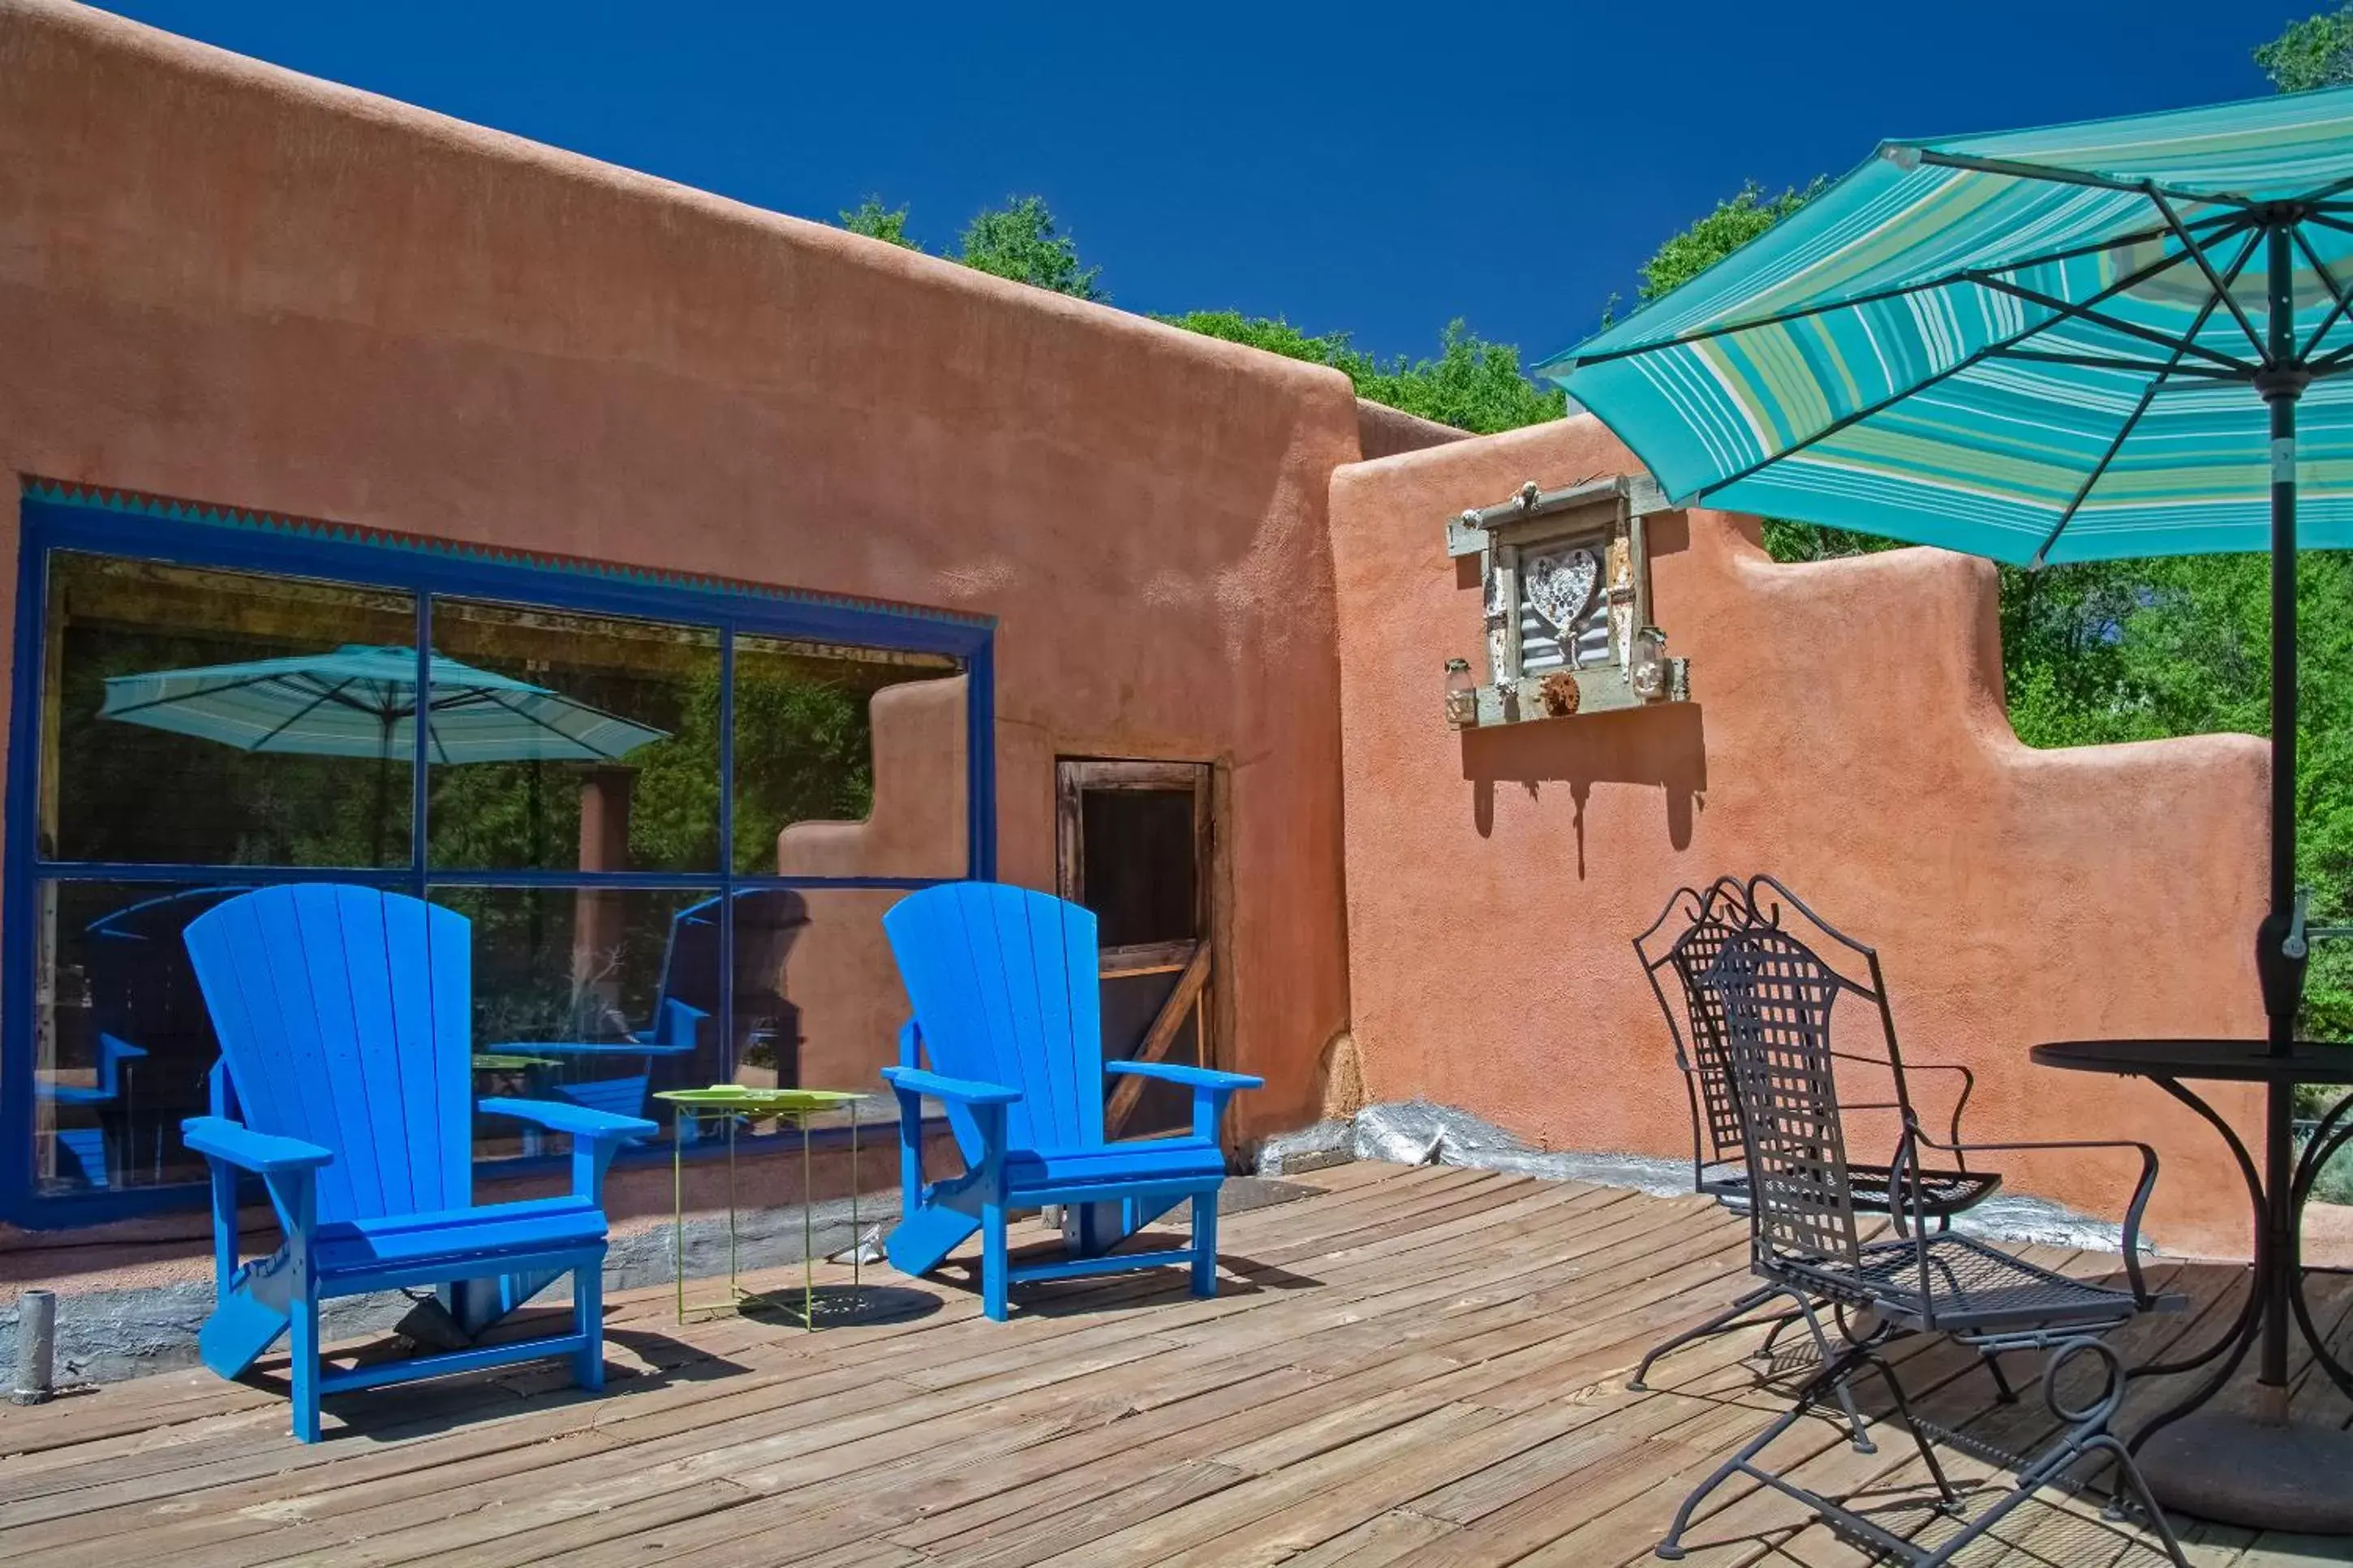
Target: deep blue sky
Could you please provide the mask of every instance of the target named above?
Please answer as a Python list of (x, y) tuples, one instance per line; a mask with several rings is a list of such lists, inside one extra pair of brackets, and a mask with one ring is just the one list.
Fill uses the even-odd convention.
[(1231, 307), (1317, 331), (1345, 330), (1380, 353), (1427, 353), (1451, 317), (1535, 356), (1578, 339), (1660, 240), (1751, 178), (1776, 189), (1852, 166), (1880, 137), (1978, 132), (2252, 96), (2267, 89), (2249, 50), (2332, 0), (1694, 0), (1531, 5), (1357, 3), (949, 5), (880, 0), (830, 5), (681, 0), (660, 5), (547, 0), (121, 0), (109, 8), (210, 43), (796, 215), (828, 219), (870, 192), (911, 207), (912, 231), (935, 252), (949, 246), (972, 211), (1018, 192), (1043, 195), (1118, 305), (1150, 311)]

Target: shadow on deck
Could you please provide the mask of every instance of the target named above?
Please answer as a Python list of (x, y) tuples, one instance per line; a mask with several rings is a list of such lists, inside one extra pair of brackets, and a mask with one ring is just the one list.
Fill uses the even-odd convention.
[[(1303, 1177), (1319, 1195), (1229, 1219), (1219, 1298), (1192, 1300), (1177, 1269), (1023, 1289), (1009, 1324), (984, 1321), (967, 1269), (913, 1283), (878, 1267), (879, 1282), (920, 1298), (887, 1321), (807, 1332), (769, 1310), (678, 1324), (668, 1288), (612, 1298), (605, 1394), (581, 1395), (554, 1366), (331, 1399), (326, 1441), (306, 1449), (287, 1438), (281, 1378), (246, 1386), (176, 1372), (0, 1414), (0, 1563), (228, 1568), (313, 1563), (801, 1564), (842, 1568), (1179, 1563), (1619, 1565), (1643, 1563), (1682, 1494), (1776, 1409), (1776, 1384), (1809, 1370), (1785, 1345), (1765, 1367), (1756, 1330), (1699, 1344), (1662, 1364), (1647, 1394), (1623, 1386), (1644, 1348), (1745, 1289), (1745, 1229), (1708, 1204), (1492, 1173), (1355, 1164)], [(1865, 1457), (1821, 1421), (1792, 1433), (1772, 1457), (1819, 1489), (1856, 1497), (1896, 1530), (1931, 1529), (1912, 1446), (1894, 1433)], [(1694, 1564), (1852, 1564), (1864, 1559), (1775, 1496), (1728, 1486), (1688, 1537)], [(2048, 1419), (2038, 1398), (2000, 1405), (1985, 1371), (1949, 1346), (1926, 1342), (1896, 1352), (1923, 1415), (1991, 1450), (2031, 1447)], [(2096, 1500), (2022, 1510), (1970, 1564), (2100, 1566), (2159, 1560), (2098, 1518)], [(2236, 1271), (2163, 1263), (2151, 1280), (2191, 1295), (2191, 1311), (2136, 1323), (2127, 1358), (2200, 1342), (2229, 1319)], [(2186, 1544), (2201, 1568), (2353, 1560), (2353, 1542), (2302, 1543), (2190, 1525)], [(2345, 1424), (2353, 1408), (2307, 1366), (2295, 1394), (2301, 1415)], [(1984, 1458), (1951, 1453), (1956, 1481), (1981, 1490), (2003, 1482)], [(2353, 1289), (2337, 1278), (2316, 1289), (2316, 1305), (2342, 1330)], [(2136, 1386), (2123, 1429), (2180, 1385), (2154, 1378)], [(2093, 1276), (2111, 1273), (2114, 1258), (2035, 1248), (2037, 1257)], [(797, 1268), (750, 1282), (797, 1296)]]

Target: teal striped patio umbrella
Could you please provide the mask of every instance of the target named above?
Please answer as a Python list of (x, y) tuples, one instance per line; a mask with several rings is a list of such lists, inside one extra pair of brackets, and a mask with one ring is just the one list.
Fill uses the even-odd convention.
[(331, 652), (108, 678), (100, 716), (216, 742), (250, 752), (374, 758), (379, 763), (373, 860), (381, 860), (389, 760), (413, 754), (418, 710), (426, 710), (426, 757), (439, 764), (520, 761), (596, 761), (615, 759), (669, 734), (540, 687), (433, 654), (427, 658), (425, 700), (420, 704), (418, 657), (415, 647), (346, 645)]
[[(346, 645), (330, 653), (108, 678), (101, 716), (202, 738), (256, 752), (384, 758), (410, 752), (419, 705), (418, 660), (414, 647)], [(611, 760), (668, 734), (540, 687), (433, 654), (427, 660), (427, 756), (436, 763)]]
[(1750, 245), (1625, 321), (1538, 367), (1622, 437), (1673, 499), (1872, 532), (2025, 564), (2214, 552), (2274, 552), (2271, 906), (2258, 945), (2274, 1049), (2287, 1049), (2301, 994), (2306, 941), (2295, 887), (2295, 552), (2298, 545), (2353, 546), (2353, 88), (2017, 132), (1885, 143), (1862, 166)]

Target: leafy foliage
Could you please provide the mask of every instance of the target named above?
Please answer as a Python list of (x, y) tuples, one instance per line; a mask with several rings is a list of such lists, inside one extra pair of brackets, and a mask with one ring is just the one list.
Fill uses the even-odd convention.
[(2353, 82), (2353, 4), (2334, 12), (2318, 14), (2291, 25), (2281, 36), (2255, 48), (2253, 58), (2280, 90), (2294, 92)]
[(921, 251), (921, 247), (906, 234), (909, 208), (903, 205), (894, 209), (885, 207), (879, 196), (870, 195), (855, 208), (843, 210), (839, 214), (840, 226), (851, 232), (906, 248)]
[[(1475, 433), (1493, 433), (1562, 416), (1566, 400), (1558, 389), (1536, 385), (1521, 373), (1517, 348), (1480, 338), (1458, 319), (1444, 329), (1436, 357), (1381, 359), (1355, 347), (1346, 332), (1309, 335), (1281, 318), (1251, 318), (1231, 310), (1206, 310), (1157, 318), (1187, 330), (1341, 370), (1365, 399)], [(1074, 240), (1061, 230), (1043, 198), (1028, 195), (977, 214), (964, 230), (956, 259), (978, 269), (1083, 299), (1108, 302), (1099, 283), (1100, 267), (1082, 267)], [(887, 207), (879, 196), (870, 195), (857, 207), (839, 213), (841, 227), (913, 249), (923, 248), (907, 232), (908, 207)]]
[(1088, 300), (1107, 301), (1108, 296), (1096, 285), (1101, 268), (1082, 268), (1072, 237), (1060, 232), (1047, 204), (1036, 195), (1009, 198), (1007, 206), (982, 210), (964, 229), (957, 259), (978, 270)]
[(1646, 304), (1682, 286), (1797, 211), (1826, 186), (1826, 180), (1819, 177), (1802, 190), (1791, 188), (1769, 198), (1753, 180), (1685, 229), (1672, 237), (1639, 268), (1638, 298)]
[(1410, 414), (1477, 433), (1493, 433), (1562, 416), (1566, 398), (1557, 389), (1538, 387), (1520, 372), (1517, 349), (1477, 337), (1459, 319), (1445, 328), (1437, 358), (1410, 361), (1404, 355), (1385, 362), (1353, 346), (1346, 333), (1307, 335), (1282, 319), (1249, 318), (1233, 311), (1199, 311), (1161, 319), (1189, 331), (1338, 369), (1348, 375), (1359, 396)]

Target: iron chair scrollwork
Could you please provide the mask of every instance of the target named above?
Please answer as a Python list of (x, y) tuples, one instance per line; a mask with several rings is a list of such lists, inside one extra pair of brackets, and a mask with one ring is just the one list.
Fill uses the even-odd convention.
[[(1975, 1085), (1970, 1069), (1957, 1064), (1905, 1062), (1877, 952), (1831, 925), (1775, 878), (1760, 873), (1746, 880), (1722, 877), (1703, 889), (1679, 888), (1633, 945), (1666, 1024), (1690, 1107), (1694, 1190), (1738, 1212), (1748, 1207), (1750, 1179), (1725, 1047), (1723, 1008), (1708, 977), (1726, 942), (1742, 931), (1780, 931), (1788, 915), (1800, 916), (1820, 944), (1837, 952), (1841, 987), (1873, 1010), (1881, 1043), (1880, 1054), (1831, 1049), (1831, 1058), (1886, 1077), (1892, 1099), (1844, 1101), (1844, 1110), (1894, 1113), (1899, 1128), (1915, 1114), (1907, 1076), (1914, 1072), (1943, 1075), (1953, 1082), (1946, 1148), (1961, 1148), (1961, 1121)], [(1860, 1213), (1891, 1215), (1899, 1230), (1918, 1219), (1942, 1231), (1953, 1216), (1983, 1202), (2001, 1187), (1999, 1173), (1970, 1169), (1965, 1155), (1957, 1155), (1949, 1168), (1919, 1171), (1918, 1204), (1894, 1204), (1895, 1162), (1892, 1147), (1889, 1162), (1849, 1166), (1853, 1201)], [(1645, 1356), (1630, 1385), (1642, 1390), (1652, 1364), (1675, 1350), (1744, 1324), (1752, 1312), (1778, 1298), (1779, 1291), (1760, 1286), (1710, 1320), (1659, 1343)], [(1856, 1448), (1868, 1452), (1871, 1447), (1858, 1421), (1853, 1433)], [(1776, 1334), (1796, 1317), (1785, 1311), (1776, 1325)]]
[[(2139, 1142), (2115, 1141), (1958, 1145), (1929, 1137), (1907, 1108), (1891, 1184), (1898, 1232), (1886, 1239), (1862, 1241), (1829, 1043), (1831, 1013), (1841, 994), (1855, 988), (1794, 936), (1769, 927), (1750, 927), (1725, 939), (1707, 975), (1723, 1008), (1725, 1043), (1749, 1180), (1752, 1273), (1794, 1307), (1821, 1358), (1791, 1407), (1720, 1467), (1684, 1500), (1656, 1554), (1672, 1561), (1683, 1555), (1682, 1538), (1699, 1502), (1736, 1474), (1800, 1501), (1840, 1535), (1873, 1552), (1921, 1568), (1941, 1568), (2043, 1488), (2076, 1485), (2070, 1474), (2085, 1459), (2105, 1460), (2116, 1472), (2115, 1500), (2136, 1503), (2173, 1563), (2187, 1568), (2179, 1546), (2126, 1447), (2108, 1429), (2126, 1384), (2121, 1359), (2100, 1337), (2148, 1310), (2179, 1309), (2182, 1299), (2151, 1294), (2138, 1261), (2138, 1229), (2159, 1169), (2154, 1150)], [(2141, 1171), (2124, 1221), (2124, 1287), (2073, 1279), (1958, 1231), (1936, 1228), (1928, 1154), (2101, 1149), (2137, 1152)], [(1999, 1377), (1999, 1353), (2044, 1352), (2042, 1394), (2059, 1431), (2032, 1456), (2000, 1456), (2017, 1469), (2013, 1487), (1971, 1518), (1940, 1466), (1931, 1436), (1985, 1456), (1987, 1447), (1917, 1419), (1881, 1346), (1905, 1334), (1941, 1334), (1978, 1352)], [(1772, 1442), (1868, 1373), (1883, 1382), (1936, 1488), (1937, 1510), (1963, 1522), (1931, 1546), (1904, 1538), (1871, 1518), (1766, 1468), (1760, 1459)], [(2105, 1373), (2097, 1398), (2075, 1405), (2059, 1391), (2066, 1366), (2089, 1355)], [(1817, 1302), (1834, 1308), (1841, 1332), (1834, 1343)]]

